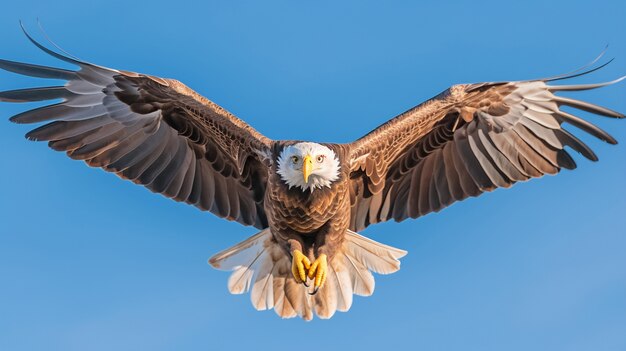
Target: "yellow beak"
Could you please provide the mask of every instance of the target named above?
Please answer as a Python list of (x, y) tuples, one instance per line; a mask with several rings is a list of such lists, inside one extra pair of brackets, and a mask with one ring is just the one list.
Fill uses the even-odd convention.
[(308, 179), (313, 169), (313, 161), (311, 156), (310, 155), (306, 155), (303, 160), (303, 162), (302, 171), (305, 183), (308, 183)]

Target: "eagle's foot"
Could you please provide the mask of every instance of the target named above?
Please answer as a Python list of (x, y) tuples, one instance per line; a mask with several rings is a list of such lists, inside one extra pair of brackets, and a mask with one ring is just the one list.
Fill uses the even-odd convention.
[(306, 281), (308, 279), (304, 269), (308, 270), (311, 268), (311, 264), (309, 260), (301, 251), (297, 250), (293, 250), (292, 255), (292, 273), (297, 283), (301, 283), (308, 287)]
[(325, 282), (328, 269), (327, 261), (327, 257), (325, 254), (321, 254), (312, 264), (308, 272), (308, 276), (310, 279), (314, 279), (314, 290), (310, 295), (315, 295)]

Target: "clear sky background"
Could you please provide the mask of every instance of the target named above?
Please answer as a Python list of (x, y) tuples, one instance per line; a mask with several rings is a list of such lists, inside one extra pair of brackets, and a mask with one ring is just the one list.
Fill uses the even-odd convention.
[[(375, 294), (367, 298), (356, 297), (351, 310), (324, 321), (280, 320), (273, 311), (255, 312), (246, 296), (231, 296), (226, 289), (227, 273), (214, 270), (206, 263), (209, 256), (250, 236), (254, 231), (160, 196), (48, 149), (44, 143), (28, 142), (22, 137), (31, 127), (9, 123), (7, 118), (29, 107), (1, 103), (0, 140), (0, 350), (172, 350), (261, 349), (374, 350), (402, 348), (418, 350), (626, 350), (626, 122), (579, 114), (611, 132), (622, 144), (614, 147), (577, 132), (601, 157), (597, 164), (575, 155), (580, 168), (471, 199), (421, 219), (371, 226), (363, 234), (409, 251), (398, 274), (377, 277)], [(608, 57), (616, 57), (614, 64), (577, 82), (605, 81), (626, 74), (626, 4), (622, 1), (525, 1), (519, 2), (343, 1), (150, 1), (144, 5), (131, 1), (20, 1), (5, 2), (0, 13), (0, 58), (67, 67), (39, 51), (20, 33), (18, 18), (37, 36), (37, 16), (53, 39), (72, 54), (101, 65), (179, 79), (251, 124), (270, 138), (344, 142), (354, 140), (395, 115), (457, 83), (535, 78), (563, 73), (589, 62), (609, 43)], [(575, 96), (625, 112), (626, 83)], [(40, 85), (44, 82), (1, 72), (0, 90)]]

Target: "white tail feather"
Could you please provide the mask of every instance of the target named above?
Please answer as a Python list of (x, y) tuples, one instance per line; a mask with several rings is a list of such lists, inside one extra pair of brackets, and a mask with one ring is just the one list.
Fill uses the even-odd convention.
[(351, 306), (353, 298), (353, 285), (348, 272), (346, 269), (336, 269), (333, 264), (332, 272), (329, 271), (327, 281), (331, 281), (333, 285), (327, 288), (336, 291), (337, 304), (336, 308), (340, 311), (344, 312), (349, 310)]
[(344, 255), (343, 265), (348, 272), (348, 276), (347, 279), (350, 279), (353, 293), (360, 296), (369, 296), (373, 293), (375, 286), (375, 281), (371, 272), (359, 261), (347, 255)]
[(400, 263), (399, 259), (406, 255), (406, 251), (382, 244), (358, 234), (352, 231), (348, 230), (346, 234), (346, 238), (344, 246), (348, 252), (348, 255), (354, 257), (368, 269), (380, 274), (388, 274), (396, 272), (400, 267)]
[(337, 310), (344, 312), (350, 309), (353, 299), (353, 295), (368, 296), (374, 292), (375, 281), (371, 271), (382, 274), (395, 273), (400, 267), (400, 258), (406, 255), (406, 251), (395, 248), (379, 243), (348, 230), (342, 247), (335, 253), (328, 265), (329, 270), (325, 284), (315, 296), (310, 296), (307, 289), (304, 285), (296, 283), (291, 274), (291, 260), (274, 240), (269, 229), (265, 229), (244, 241), (212, 257), (208, 262), (217, 269), (233, 271), (228, 282), (228, 290), (234, 294), (241, 294), (249, 291), (252, 304), (258, 310), (274, 309), (281, 318), (290, 318), (298, 316), (306, 320), (312, 319), (313, 312), (321, 318), (331, 318)]

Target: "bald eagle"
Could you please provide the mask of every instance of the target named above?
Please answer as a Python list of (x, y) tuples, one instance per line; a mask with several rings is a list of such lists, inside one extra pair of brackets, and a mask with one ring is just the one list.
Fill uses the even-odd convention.
[(431, 99), (395, 117), (351, 144), (339, 144), (286, 140), (270, 140), (233, 115), (176, 80), (102, 67), (59, 53), (40, 44), (25, 32), (31, 42), (48, 54), (79, 67), (75, 71), (0, 59), (0, 68), (23, 75), (67, 81), (61, 85), (0, 92), (0, 102), (25, 102), (55, 100), (61, 101), (12, 116), (13, 123), (43, 123), (26, 135), (29, 140), (48, 141), (49, 146), (93, 167), (99, 167), (170, 198), (261, 231), (208, 260), (216, 268), (233, 271), (227, 285), (232, 294), (250, 293), (253, 306), (258, 310), (273, 309), (280, 317), (329, 318), (337, 311), (348, 311), (354, 294), (368, 296), (375, 290), (372, 272), (384, 274), (396, 272), (406, 251), (381, 244), (356, 233), (370, 225), (390, 220), (400, 221), (436, 212), (456, 202), (520, 182), (576, 167), (565, 146), (596, 162), (597, 158), (591, 149), (562, 126), (566, 123), (613, 145), (617, 141), (602, 129), (560, 108), (566, 106), (608, 117), (621, 118), (625, 115), (594, 104), (560, 96), (555, 92), (594, 89), (624, 80), (584, 85), (555, 85), (551, 83), (574, 77), (596, 70), (535, 80), (455, 85)]

